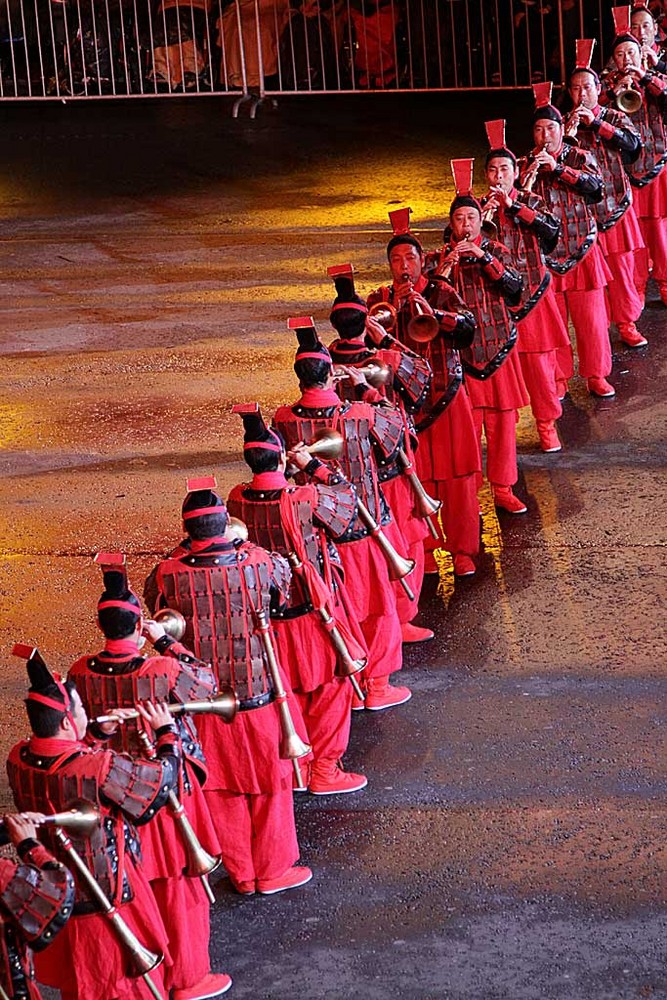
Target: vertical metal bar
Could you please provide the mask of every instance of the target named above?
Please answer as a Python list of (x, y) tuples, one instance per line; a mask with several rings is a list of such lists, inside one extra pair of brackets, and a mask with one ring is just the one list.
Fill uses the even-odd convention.
[(424, 86), (428, 88), (429, 86), (429, 54), (427, 42), (426, 27), (426, 13), (424, 7), (424, 0), (420, 0), (421, 26), (421, 44), (423, 53), (424, 67)]
[(561, 2), (558, 3), (559, 39), (559, 46), (560, 66), (561, 82), (564, 86), (566, 82), (566, 71), (565, 48), (564, 30), (562, 4)]
[[(142, 54), (141, 41), (139, 33), (139, 20), (137, 6), (137, 0), (133, 0), (134, 20), (134, 43), (136, 47), (137, 73), (139, 84), (139, 90), (141, 94), (145, 93), (144, 82), (145, 84), (142, 60)], [(150, 4), (147, 5), (149, 16), (149, 25), (151, 25), (150, 12)]]
[(444, 80), (442, 54), (442, 47), (441, 40), (442, 36), (441, 15), (441, 5), (437, 4), (435, 9), (436, 19), (436, 53), (438, 61), (439, 83), (440, 87), (444, 87)]
[(167, 83), (170, 93), (174, 87), (174, 81), (172, 80), (171, 65), (171, 61), (168, 54), (168, 35), (166, 13), (164, 2), (160, 2), (158, 13), (162, 15), (162, 22), (165, 53), (165, 63), (167, 74)]
[(225, 36), (222, 13), (221, 0), (218, 0), (218, 10), (220, 29), (221, 65), (221, 83), (224, 83), (224, 88), (229, 90), (229, 77), (227, 65), (227, 56), (225, 44)]
[[(511, 33), (512, 49), (513, 79), (513, 85), (518, 86), (519, 78), (517, 60), (516, 35), (514, 30), (515, 20), (515, 10), (513, 6), (512, 13), (512, 29)], [(512, 0), (513, 5), (516, 0)]]
[[(97, 30), (97, 23), (94, 5), (94, 0), (88, 0), (90, 6), (91, 18), (91, 22), (93, 33), (94, 45), (95, 61), (97, 76), (97, 81), (98, 93), (101, 93), (99, 53), (99, 48)], [(82, 43), (83, 41), (83, 32), (82, 34)]]
[(47, 82), (45, 76), (44, 64), (42, 51), (41, 32), (41, 24), (37, 4), (37, 0), (34, 0), (35, 26), (37, 41), (38, 56), (40, 72), (40, 76), (42, 83), (42, 94), (46, 97), (47, 89)]
[(209, 11), (207, 4), (204, 9), (205, 25), (206, 52), (208, 63), (208, 73), (210, 86), (210, 90), (214, 92), (215, 86), (215, 78), (213, 62), (213, 51), (214, 47), (212, 43), (211, 34), (211, 18), (212, 10)]
[(111, 76), (112, 88), (112, 92), (115, 96), (116, 90), (114, 60), (113, 37), (111, 15), (109, 4), (110, 0), (105, 0), (105, 5), (107, 24), (107, 30), (109, 46), (109, 68)]
[(28, 96), (32, 96), (32, 84), (31, 84), (27, 34), (25, 20), (25, 14), (23, 4), (23, 0), (19, 0), (21, 23), (21, 27), (26, 69), (26, 80), (28, 88)]
[(350, 0), (346, 0), (347, 4), (347, 8), (348, 20), (347, 19), (351, 66), (351, 89), (356, 92), (357, 86), (356, 72), (355, 47), (356, 42), (351, 13), (350, 4)]
[[(468, 59), (469, 81), (469, 85), (472, 86), (473, 73), (472, 66), (472, 50), (470, 44), (468, 44)], [(468, 3), (465, 4), (466, 12), (466, 36), (470, 41), (471, 35), (470, 26), (469, 7)], [(481, 3), (481, 0), (477, 1)]]
[[(503, 68), (501, 43), (500, 24), (500, 18), (498, 6), (498, 0), (495, 0), (495, 13), (496, 35), (496, 49), (498, 56), (498, 82), (501, 87), (504, 83), (503, 78)], [(512, 31), (512, 37), (515, 32)]]
[(339, 45), (338, 33), (337, 8), (334, 4), (331, 9), (331, 30), (335, 56), (336, 76), (337, 90), (341, 92), (342, 88), (341, 68), (340, 64), (342, 45), (342, 38)]
[[(152, 77), (153, 85), (153, 92), (158, 93), (156, 74), (155, 53), (155, 46), (153, 22), (153, 15), (150, 0), (146, 0), (146, 8), (148, 16), (148, 24), (150, 43), (150, 58), (151, 62), (150, 73)], [(136, 6), (137, 0), (134, 0), (136, 11)]]
[[(480, 33), (482, 57), (482, 74), (485, 88), (488, 84), (487, 65), (486, 23), (484, 12), (484, 4), (480, 2)], [(473, 87), (477, 84), (473, 83)]]
[(118, 10), (120, 30), (120, 45), (125, 78), (125, 93), (130, 94), (132, 90), (126, 41), (125, 16), (123, 10), (123, 4), (122, 0), (116, 0), (118, 6)]
[[(308, 84), (307, 88), (310, 92), (312, 89), (312, 82), (310, 58), (310, 49), (307, 26), (307, 19), (304, 11), (302, 10), (298, 13), (301, 15), (303, 22), (303, 32), (306, 60), (307, 76)], [(295, 81), (296, 79), (296, 72), (295, 74)]]
[(13, 41), (14, 34), (11, 17), (10, 4), (10, 0), (6, 0), (7, 16), (7, 21), (9, 36), (9, 43), (13, 77), (14, 83), (14, 96), (18, 96), (18, 81)]
[(259, 5), (258, 0), (254, 0), (255, 16), (255, 25), (258, 53), (258, 61), (259, 83), (258, 90), (260, 98), (265, 97), (264, 82), (264, 72), (261, 29), (259, 13)]
[(247, 74), (243, 36), (242, 18), (240, 8), (240, 0), (235, 0), (237, 17), (241, 69), (242, 81), (242, 87), (244, 94), (248, 94)]
[[(53, 59), (56, 94), (60, 97), (60, 77), (57, 53), (57, 49), (53, 16), (53, 2), (49, 2), (47, 7), (49, 14), (49, 22), (51, 34), (51, 39)], [(63, 18), (65, 13), (63, 9)]]
[(450, 8), (450, 25), (453, 51), (454, 73), (454, 84), (457, 89), (459, 86), (458, 61), (457, 40), (456, 42), (457, 37), (455, 29), (454, 12), (452, 0), (449, 0)]
[(327, 62), (325, 56), (325, 44), (324, 35), (322, 27), (322, 20), (324, 16), (320, 7), (318, 4), (317, 17), (318, 33), (320, 45), (320, 59), (322, 79), (322, 86), (321, 88), (323, 91), (328, 89), (327, 68)]

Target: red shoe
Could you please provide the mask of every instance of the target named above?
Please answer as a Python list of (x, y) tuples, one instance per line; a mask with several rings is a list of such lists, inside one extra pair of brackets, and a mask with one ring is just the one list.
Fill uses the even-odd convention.
[(614, 397), (616, 394), (614, 387), (603, 378), (588, 378), (587, 381), (588, 389), (590, 394), (603, 398), (607, 398)]
[(314, 762), (312, 768), (312, 775), (309, 787), (309, 791), (314, 795), (340, 794), (353, 792), (363, 789), (369, 783), (364, 775), (344, 771), (339, 762), (332, 760), (320, 760)]
[(293, 866), (284, 873), (278, 878), (262, 880), (257, 880), (257, 890), (260, 894), (267, 895), (274, 894), (304, 885), (312, 879), (313, 872), (307, 867), (303, 866)]
[(392, 687), (386, 678), (368, 680), (368, 688), (365, 706), (367, 710), (378, 711), (403, 704), (412, 698), (412, 693), (408, 687)]
[(476, 568), (475, 564), (471, 558), (464, 554), (456, 554), (453, 558), (454, 572), (455, 576), (462, 577), (473, 576), (476, 572)]
[(416, 626), (411, 623), (405, 623), (401, 625), (402, 643), (419, 643), (428, 641), (434, 638), (434, 632), (429, 629)]
[(562, 451), (562, 446), (556, 430), (555, 421), (550, 421), (537, 421), (537, 426), (541, 449), (546, 453), (552, 453)]
[(556, 386), (558, 398), (561, 402), (564, 400), (568, 392), (568, 384), (567, 380), (563, 379), (556, 379)]
[(242, 895), (255, 895), (256, 887), (255, 881), (237, 881), (230, 876), (230, 880), (233, 887), (236, 892)]
[(509, 513), (516, 514), (523, 514), (527, 512), (527, 507), (519, 498), (515, 496), (510, 486), (492, 486), (495, 506)]
[(627, 346), (634, 348), (642, 347), (648, 344), (647, 340), (638, 330), (634, 322), (628, 323), (617, 323), (621, 341)]
[(232, 980), (230, 976), (225, 974), (216, 974), (210, 973), (195, 986), (183, 989), (173, 989), (172, 994), (173, 1000), (206, 1000), (210, 998), (218, 997), (228, 991), (232, 985)]

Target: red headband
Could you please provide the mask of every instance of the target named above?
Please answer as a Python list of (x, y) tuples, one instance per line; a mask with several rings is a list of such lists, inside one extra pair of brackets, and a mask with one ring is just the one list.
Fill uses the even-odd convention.
[(205, 507), (186, 512), (182, 514), (183, 521), (196, 517), (214, 513), (225, 514), (225, 507), (221, 505), (217, 505), (215, 506)]
[(367, 313), (368, 311), (367, 307), (362, 304), (354, 302), (347, 303), (341, 303), (333, 305), (331, 311), (332, 313), (338, 310), (343, 309), (353, 309), (362, 312)]
[(244, 444), (244, 451), (246, 450), (259, 448), (280, 453), (283, 449), (281, 445), (271, 443), (270, 441), (259, 441), (257, 442), (249, 442)]
[(136, 615), (141, 616), (142, 612), (139, 606), (128, 601), (118, 600), (106, 600), (98, 603), (98, 612), (103, 609), (110, 608), (118, 608), (124, 610), (130, 611)]
[(300, 361), (304, 359), (316, 359), (322, 361), (332, 362), (331, 356), (327, 350), (326, 353), (316, 352), (306, 352), (298, 353), (294, 361)]

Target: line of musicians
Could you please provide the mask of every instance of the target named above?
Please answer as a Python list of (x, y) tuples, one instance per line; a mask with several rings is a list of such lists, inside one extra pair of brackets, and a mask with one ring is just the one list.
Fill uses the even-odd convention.
[[(292, 793), (345, 794), (365, 788), (366, 776), (343, 769), (352, 711), (382, 711), (408, 702), (412, 692), (392, 677), (401, 669), (403, 644), (427, 641), (434, 633), (415, 623), (424, 574), (435, 569), (434, 549), (448, 549), (457, 576), (474, 575), (479, 542), (480, 437), (485, 429), (488, 475), (497, 507), (516, 515), (527, 509), (512, 490), (517, 478), (515, 430), (519, 409), (530, 402), (544, 451), (561, 450), (555, 425), (574, 365), (566, 318), (575, 328), (579, 369), (593, 395), (612, 396), (609, 320), (631, 348), (647, 343), (635, 326), (643, 307), (649, 265), (667, 303), (664, 97), (667, 79), (650, 12), (641, 4), (617, 9), (613, 62), (601, 80), (591, 66), (593, 42), (580, 41), (569, 88), (574, 110), (565, 120), (551, 102), (550, 85), (535, 85), (534, 151), (518, 159), (505, 142), (505, 121), (487, 122), (489, 194), (479, 202), (473, 193), (471, 160), (452, 161), (456, 190), (442, 248), (428, 254), (410, 228), (410, 209), (390, 213), (393, 231), (387, 250), (390, 282), (361, 299), (350, 264), (329, 268), (337, 291), (330, 317), (338, 338), (325, 347), (309, 317), (291, 319), (300, 396), (266, 423), (256, 403), (235, 406), (244, 430), (243, 454), (252, 476), (222, 500), (213, 477), (189, 481), (181, 512), (184, 537), (145, 581), (145, 614), (120, 553), (99, 554), (104, 589), (96, 611), (104, 648), (76, 660), (65, 681), (51, 670), (37, 649), (18, 644), (30, 680), (26, 706), (32, 736), (11, 750), (7, 771), (19, 814), (4, 817), (4, 833), (20, 859), (0, 861), (0, 912), (3, 922), (0, 997), (39, 998), (36, 980), (59, 989), (63, 1000), (126, 1000), (137, 997), (201, 1000), (221, 995), (232, 985), (230, 975), (210, 971), (209, 952), (211, 891), (207, 877), (222, 859), (234, 890), (242, 896), (269, 895), (304, 886), (313, 872), (300, 862)], [(95, 822), (80, 825), (85, 803), (92, 804)]]

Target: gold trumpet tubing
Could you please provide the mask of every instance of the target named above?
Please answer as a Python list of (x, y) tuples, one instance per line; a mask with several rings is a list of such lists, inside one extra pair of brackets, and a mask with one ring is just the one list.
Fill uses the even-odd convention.
[(409, 480), (419, 515), (426, 523), (430, 533), (435, 540), (439, 538), (437, 529), (431, 520), (432, 515), (436, 514), (442, 506), (442, 501), (436, 500), (429, 496), (425, 489), (404, 449), (400, 448), (398, 452), (398, 459), (403, 473)]
[(287, 697), (282, 680), (270, 632), (270, 627), (266, 613), (263, 608), (254, 610), (259, 635), (264, 650), (266, 663), (274, 691), (275, 697), (275, 702), (279, 712), (282, 734), (280, 756), (284, 759), (292, 759), (295, 777), (299, 789), (304, 787), (298, 760), (311, 752), (311, 747), (300, 739), (296, 732), (287, 701)]
[[(154, 953), (144, 947), (107, 897), (72, 844), (70, 839), (61, 827), (57, 827), (55, 831), (56, 839), (67, 855), (72, 865), (80, 875), (92, 900), (99, 905), (101, 911), (108, 918), (113, 929), (122, 945), (130, 954), (134, 975), (142, 977), (151, 994), (158, 1000), (163, 1000), (163, 996), (149, 975), (150, 971), (159, 966), (165, 958), (161, 953)], [(119, 871), (118, 878), (123, 877)]]
[(398, 579), (410, 601), (414, 600), (414, 594), (405, 578), (414, 568), (415, 564), (414, 560), (405, 559), (395, 550), (378, 524), (362, 501), (358, 497), (358, 512), (359, 518), (366, 529), (382, 550), (389, 568), (391, 579)]
[(376, 303), (370, 307), (368, 314), (377, 320), (380, 324), (388, 333), (394, 330), (397, 320), (397, 310), (391, 303), (384, 301)]
[[(324, 625), (326, 632), (337, 655), (337, 671), (340, 675), (348, 677), (356, 695), (361, 701), (365, 701), (365, 695), (359, 685), (355, 675), (365, 668), (368, 660), (354, 660), (351, 656), (345, 642), (336, 625), (333, 617), (323, 608), (318, 608), (317, 611)], [(289, 552), (288, 557), (291, 566), (298, 572), (303, 564), (295, 552)], [(306, 590), (306, 580), (301, 576), (302, 585)], [(312, 604), (312, 596), (308, 594), (308, 597)]]
[[(211, 714), (221, 716), (225, 722), (231, 722), (235, 716), (238, 709), (238, 699), (232, 688), (226, 688), (215, 696), (208, 700), (187, 702), (178, 704), (170, 704), (166, 706), (169, 713), (175, 716), (179, 716), (186, 713), (195, 714)], [(99, 724), (114, 722), (121, 724), (140, 717), (139, 711), (135, 709), (128, 709), (125, 719), (112, 714), (98, 716), (93, 721)]]
[[(205, 892), (211, 904), (215, 903), (215, 898), (209, 884), (207, 876), (218, 868), (221, 863), (221, 858), (214, 857), (204, 850), (188, 818), (183, 805), (173, 789), (168, 795), (167, 806), (179, 831), (186, 855), (187, 863), (183, 873), (187, 877), (199, 877)], [(138, 734), (148, 758), (155, 759), (156, 755), (154, 745), (146, 732), (142, 730)]]

